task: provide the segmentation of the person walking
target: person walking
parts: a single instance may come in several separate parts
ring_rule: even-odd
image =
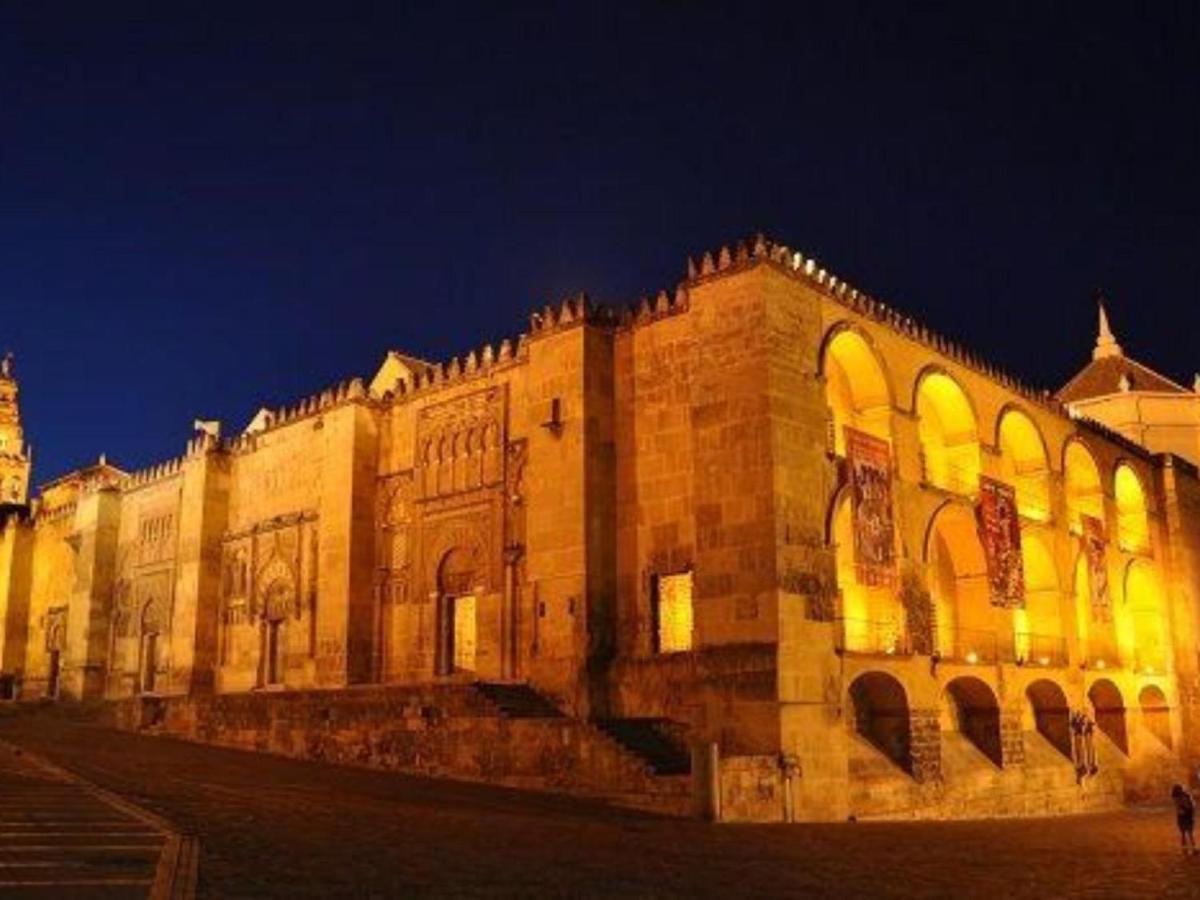
[[[1195,805],[1191,794],[1181,784],[1175,784],[1172,789],[1171,794],[1175,807],[1182,848],[1185,855],[1196,855],[1196,848],[1194,838],[1195,812]]]

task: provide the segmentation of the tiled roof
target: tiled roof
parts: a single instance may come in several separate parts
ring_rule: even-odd
[[[1130,391],[1136,391],[1187,394],[1192,393],[1170,379],[1123,355],[1112,355],[1094,359],[1070,380],[1056,395],[1060,401],[1067,404],[1082,400],[1121,392],[1121,381],[1123,376],[1128,378]]]

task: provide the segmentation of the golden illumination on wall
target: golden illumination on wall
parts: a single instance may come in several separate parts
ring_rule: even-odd
[[[658,624],[658,650],[663,653],[684,652],[692,649],[694,640],[693,591],[693,577],[691,572],[660,576],[657,584]]]
[[[1092,455],[1080,441],[1074,439],[1067,446],[1064,458],[1065,480],[1065,489],[1069,529],[1076,534],[1083,534],[1082,517],[1086,515],[1106,523],[1104,508],[1104,492],[1099,470]]]
[[[974,516],[968,507],[959,503],[947,503],[937,514],[929,531],[926,558],[929,569],[929,584],[935,608],[937,650],[943,658],[960,660],[972,663],[993,661],[996,653],[995,611],[990,603],[985,554],[978,537]]]
[[[889,583],[877,587],[860,583],[854,553],[853,519],[850,499],[845,493],[839,500],[834,519],[833,534],[835,549],[837,583],[841,599],[842,639],[844,649],[851,652],[878,653],[890,656],[904,652],[906,647],[903,609],[895,594],[895,586]]]
[[[1047,521],[1050,517],[1049,480],[1049,466],[1042,437],[1033,421],[1025,413],[1010,408],[1000,421],[999,440],[1001,471],[1000,480],[1012,485],[1016,494],[1018,510],[1021,516],[1038,521]]]
[[[1025,584],[1025,608],[1014,612],[1015,645],[1018,657],[1032,664],[1045,666],[1065,664],[1065,649],[1060,605],[1062,601],[1058,573],[1052,556],[1042,535],[1026,531],[1022,537],[1022,560]]]
[[[1144,674],[1163,674],[1170,669],[1169,635],[1166,601],[1157,567],[1150,560],[1140,559],[1130,563],[1125,580],[1125,605],[1128,610],[1123,630],[1126,641],[1132,645],[1135,669]]]
[[[1150,550],[1149,529],[1146,501],[1140,480],[1127,464],[1122,464],[1117,468],[1114,483],[1114,488],[1118,517],[1118,539],[1120,548],[1128,552],[1143,553]]]
[[[476,603],[474,595],[467,594],[454,598],[453,633],[454,647],[453,645],[454,669],[461,671],[476,671],[477,637]]]
[[[964,495],[977,494],[980,469],[980,452],[977,423],[970,404],[964,392],[952,378],[940,372],[933,372],[922,378],[918,391],[916,407],[919,423],[924,479],[930,485]]]
[[[857,331],[841,330],[828,342],[823,369],[826,381],[826,400],[831,411],[833,448],[838,455],[845,455],[845,425],[890,442],[890,395],[885,374],[867,341]]]
[[[1076,558],[1073,580],[1073,591],[1078,632],[1085,663],[1088,668],[1101,670],[1118,666],[1120,661],[1117,649],[1115,627],[1111,614],[1104,620],[1097,619],[1095,614],[1087,556],[1081,551]]]

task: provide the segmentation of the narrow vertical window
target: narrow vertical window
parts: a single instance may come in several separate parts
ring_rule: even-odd
[[[693,577],[691,571],[677,574],[659,576],[656,580],[656,608],[657,648],[660,653],[687,652],[693,648],[694,638],[693,593]]]

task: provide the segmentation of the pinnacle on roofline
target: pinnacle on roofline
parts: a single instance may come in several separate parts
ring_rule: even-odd
[[[1098,310],[1098,334],[1095,347],[1093,351],[1093,359],[1098,359],[1123,355],[1122,349],[1111,330],[1108,319],[1103,296],[1097,296]]]

